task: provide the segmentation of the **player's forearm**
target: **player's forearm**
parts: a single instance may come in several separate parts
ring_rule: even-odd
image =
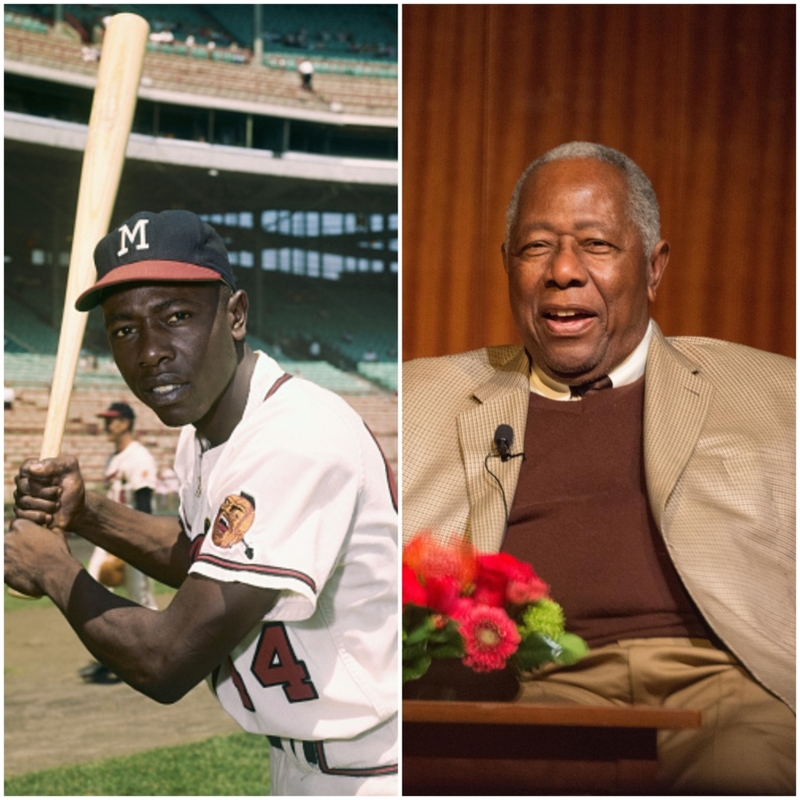
[[[133,688],[161,703],[176,702],[211,673],[276,604],[279,592],[236,583],[221,583],[196,575],[190,576],[164,611],[154,611],[140,606],[105,590],[66,552],[48,560],[37,583],[55,602],[89,651]]]
[[[186,577],[189,565],[189,540],[182,531],[177,517],[164,517],[145,514],[109,500],[98,494],[87,493],[85,509],[73,530],[82,537],[116,555],[148,575],[170,586],[178,587]]]
[[[159,702],[170,703],[177,701],[200,680],[196,676],[186,681],[180,662],[169,657],[176,649],[169,647],[169,640],[178,638],[165,631],[162,614],[140,606],[107,590],[91,578],[75,559],[69,557],[52,562],[44,574],[43,588],[63,614],[85,646],[94,656],[133,688]]]

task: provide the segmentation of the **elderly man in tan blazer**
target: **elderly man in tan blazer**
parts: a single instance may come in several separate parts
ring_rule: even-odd
[[[585,637],[593,651],[575,666],[544,669],[523,682],[522,701],[548,700],[592,704],[646,703],[703,710],[702,730],[659,734],[659,765],[665,792],[795,794],[794,548],[795,420],[793,359],[706,338],[665,338],[648,314],[670,253],[668,243],[660,239],[658,204],[649,180],[627,156],[598,144],[570,143],[545,154],[524,171],[511,200],[503,252],[512,312],[525,344],[408,362],[403,371],[403,535],[431,528],[442,540],[466,532],[480,550],[509,552],[531,562],[565,608],[568,628]]]

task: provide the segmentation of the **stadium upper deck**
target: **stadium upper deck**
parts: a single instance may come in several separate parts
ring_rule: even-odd
[[[327,123],[391,128],[397,126],[397,65],[352,58],[335,58],[322,51],[284,48],[285,52],[269,51],[259,57],[235,44],[211,47],[196,40],[189,46],[185,40],[168,42],[156,40],[149,43],[139,99],[187,105],[196,105]],[[5,72],[88,88],[94,85],[101,42],[86,42],[77,28],[65,23],[48,23],[5,7]],[[303,90],[297,66],[304,57],[314,64],[313,91]],[[162,9],[178,7],[159,5],[141,8]]]

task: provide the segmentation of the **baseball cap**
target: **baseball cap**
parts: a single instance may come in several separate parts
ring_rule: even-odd
[[[135,421],[135,414],[132,408],[129,404],[122,402],[116,402],[111,404],[107,410],[97,414],[98,417],[110,418],[120,418],[127,419],[131,421]]]
[[[214,228],[190,211],[170,210],[158,213],[144,211],[135,214],[99,241],[94,252],[98,281],[77,299],[75,306],[78,311],[88,311],[102,303],[104,290],[129,283],[178,282],[224,282],[236,291],[236,283],[224,243]]]

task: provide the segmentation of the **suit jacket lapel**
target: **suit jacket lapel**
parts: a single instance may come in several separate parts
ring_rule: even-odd
[[[475,389],[473,394],[478,403],[475,407],[459,415],[457,421],[459,439],[464,461],[470,510],[470,534],[472,542],[479,550],[496,551],[501,547],[507,516],[515,493],[522,460],[518,457],[502,463],[498,457],[489,458],[488,465],[497,480],[487,471],[486,456],[493,452],[494,433],[498,425],[505,423],[511,426],[514,432],[513,452],[520,452],[523,446],[529,394],[529,363],[524,349],[520,348],[519,352],[497,370],[490,380]]]
[[[645,384],[644,419],[644,446],[645,468],[651,508],[656,523],[663,532],[662,524],[663,514],[667,501],[699,438],[714,390],[712,386],[699,375],[696,365],[670,345],[654,323],[654,334],[648,351]]]

